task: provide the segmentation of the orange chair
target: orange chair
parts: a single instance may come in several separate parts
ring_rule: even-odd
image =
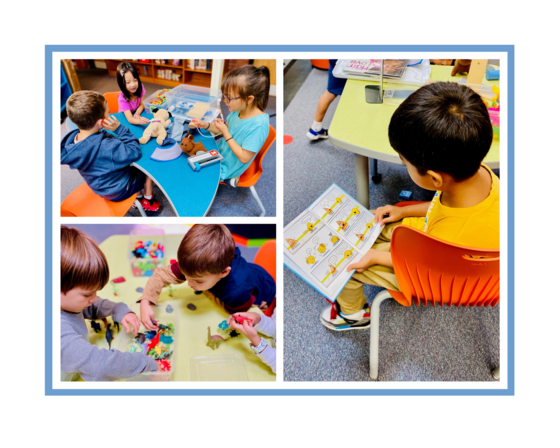
[[[264,268],[273,278],[276,283],[276,240],[270,240],[265,243],[259,250],[255,256],[254,263]],[[264,312],[265,315],[269,317],[271,316],[276,306],[276,297],[269,307]]]
[[[254,187],[254,186],[260,177],[263,171],[262,166],[262,161],[266,153],[276,139],[276,130],[269,124],[269,134],[262,147],[253,161],[247,169],[240,177],[238,187],[249,187],[250,190],[253,196],[256,200],[262,212],[259,216],[262,217],[265,215],[265,209]]]
[[[103,95],[106,99],[108,103],[109,108],[109,112],[110,114],[114,113],[118,113],[119,109],[118,102],[118,98],[121,92],[117,92],[108,92]]]
[[[380,306],[383,301],[392,297],[403,306],[410,306],[413,301],[417,305],[430,303],[451,306],[494,306],[498,303],[500,291],[499,272],[499,250],[478,249],[461,246],[441,240],[409,226],[399,226],[394,229],[391,241],[391,252],[395,272],[401,292],[384,290],[374,298],[371,309],[370,368],[370,375],[373,380],[378,378],[379,332]],[[499,366],[497,370],[499,376]]]
[[[311,63],[314,67],[327,70],[328,68],[329,70],[329,60],[319,59],[311,59]]]
[[[113,202],[102,198],[93,192],[88,185],[84,182],[70,193],[63,202],[61,206],[61,217],[123,217],[135,202],[137,208],[143,217],[147,216],[140,202],[136,199],[136,195],[131,196],[130,198],[120,202]]]

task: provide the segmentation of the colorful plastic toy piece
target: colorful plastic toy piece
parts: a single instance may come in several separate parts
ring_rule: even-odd
[[[162,371],[169,371],[171,367],[170,362],[169,360],[165,359],[159,359],[161,360],[156,360]]]
[[[404,190],[403,189],[399,195],[399,199],[400,198],[404,200],[410,200],[412,196],[412,192],[410,191]]]
[[[229,326],[226,320],[224,320],[219,324],[219,328],[222,330],[226,330],[230,327]]]
[[[154,348],[158,343],[159,341],[160,335],[158,332],[155,337],[151,339],[146,349],[148,352]]]
[[[101,325],[93,320],[91,322],[91,328],[97,333],[101,331]]]
[[[170,336],[161,335],[160,337],[160,341],[165,344],[169,344],[173,343],[173,338]]]
[[[190,303],[186,305],[188,306],[187,307],[188,309],[193,311],[196,310],[196,306],[194,304]]]
[[[232,330],[229,334],[230,337],[233,338],[237,337],[241,334],[236,331],[237,330]]]
[[[173,308],[172,306],[168,304],[166,307],[166,311],[167,313],[171,313],[173,312]]]
[[[154,338],[156,335],[156,331],[150,330],[145,333],[145,337],[150,340]]]
[[[254,320],[240,315],[233,315],[235,321],[239,324],[243,325],[243,322],[246,321],[252,325],[253,321]]]
[[[141,293],[145,290],[141,287],[140,287],[136,288],[136,290],[137,292]]]
[[[137,350],[136,346],[132,345],[131,345],[129,349],[130,354],[131,353],[135,353]]]
[[[171,283],[168,287],[168,291],[169,297],[173,297],[174,289],[173,290]]]
[[[118,277],[110,281],[113,283],[122,283],[126,281],[124,277],[120,276],[122,277]]]
[[[207,346],[208,346],[213,350],[217,349],[221,343],[226,340],[221,336],[217,335],[211,335],[210,327],[208,325],[207,330],[208,339]]]
[[[116,321],[113,322],[115,329],[116,327],[116,331],[119,332],[120,330],[120,324]]]
[[[109,345],[109,349],[111,349],[111,342],[114,338],[111,332],[111,324],[108,324],[106,332],[106,341],[107,341]]]
[[[171,327],[161,324],[159,324],[159,330],[166,331],[172,330],[171,329]]]
[[[118,287],[117,287],[115,283],[111,282],[111,283],[113,290],[113,295],[115,296],[119,296],[119,292],[120,292]]]
[[[139,332],[135,338],[138,342],[142,344],[144,343],[146,339],[146,335],[143,333]]]

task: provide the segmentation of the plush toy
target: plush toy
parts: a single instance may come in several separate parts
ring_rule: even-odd
[[[157,141],[158,145],[163,145],[163,141],[167,136],[167,132],[166,130],[171,122],[170,118],[171,114],[167,110],[163,109],[154,109],[154,118],[150,122],[150,123],[143,133],[142,138],[138,140],[141,144],[145,144],[149,141],[151,137],[157,137]]]
[[[189,131],[181,142],[180,146],[183,152],[189,156],[193,156],[197,154],[197,152],[207,152],[207,151],[201,142],[194,142],[194,137]]]

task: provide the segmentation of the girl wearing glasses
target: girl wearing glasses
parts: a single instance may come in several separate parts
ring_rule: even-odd
[[[225,123],[222,119],[217,118],[213,123],[209,124],[194,118],[191,123],[200,128],[216,133],[222,133],[223,137],[218,143],[218,150],[224,158],[221,164],[220,180],[236,188],[240,176],[249,166],[263,145],[268,136],[269,130],[269,115],[264,112],[268,104],[270,85],[270,73],[267,67],[257,68],[251,65],[245,65],[230,72],[224,77],[221,88],[225,102],[230,112]]]

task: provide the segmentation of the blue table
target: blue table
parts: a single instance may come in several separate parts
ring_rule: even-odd
[[[140,145],[142,152],[142,158],[132,164],[152,178],[168,199],[177,215],[183,217],[194,217],[205,216],[210,208],[216,194],[219,185],[220,163],[213,164],[202,169],[198,172],[194,172],[188,164],[188,156],[184,154],[172,161],[162,162],[149,159],[157,146],[156,138],[151,138],[147,144]],[[123,125],[129,128],[130,132],[139,139],[141,138],[146,126],[134,125],[129,123],[123,113],[112,114]],[[207,150],[217,149],[217,145],[214,139],[201,136],[197,131],[193,133],[195,142],[201,142]],[[152,116],[143,112],[142,115],[151,120]]]
[[[188,156],[184,154],[172,161],[162,162],[149,159],[157,146],[156,138],[151,138],[147,144],[141,146],[142,158],[132,164],[151,177],[168,199],[177,216],[186,217],[194,217],[205,216],[211,207],[219,185],[220,163],[210,165],[195,173],[188,164]],[[141,138],[146,126],[130,124],[123,113],[114,113],[110,115],[115,117],[122,125],[126,126],[135,137]],[[201,142],[207,150],[217,149],[217,145],[214,139],[199,135],[199,131],[193,131],[195,142]],[[69,131],[78,127],[67,118]],[[152,116],[144,112],[141,115],[151,120]]]

